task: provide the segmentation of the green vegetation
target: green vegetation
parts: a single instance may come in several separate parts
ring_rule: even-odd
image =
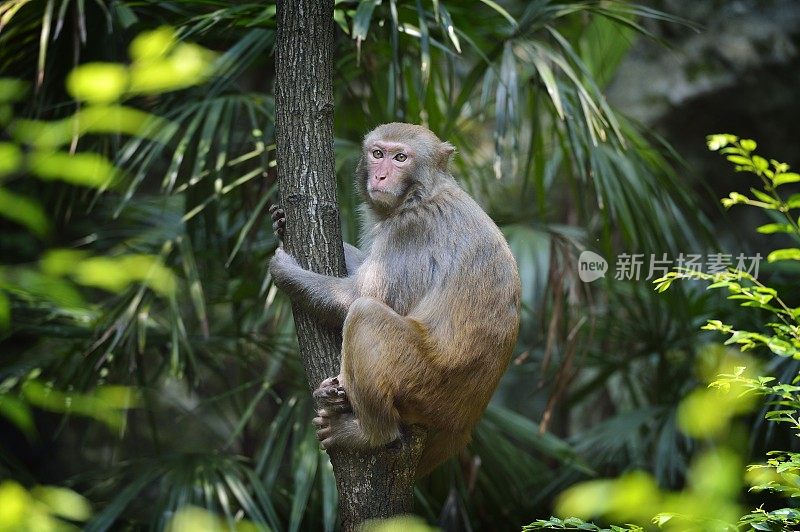
[[[38,486],[29,491],[15,481],[5,480],[0,483],[0,499],[3,503],[0,513],[0,530],[40,530],[45,532],[65,529],[70,521],[75,522],[85,522],[91,515],[91,508],[89,502],[83,497],[73,491],[63,488],[48,486]]]
[[[314,437],[311,400],[299,360],[289,304],[272,284],[266,267],[275,248],[268,212],[275,195],[274,69],[275,5],[269,2],[11,0],[0,5],[0,463],[0,530],[232,529],[329,530],[336,528],[337,493],[330,463]],[[666,143],[607,103],[603,92],[636,38],[652,38],[652,23],[678,27],[684,20],[627,1],[506,1],[336,0],[335,151],[343,230],[347,242],[356,242],[360,223],[352,176],[364,132],[393,119],[423,123],[458,147],[453,172],[502,228],[517,259],[523,283],[523,321],[515,359],[466,452],[417,485],[416,518],[400,518],[396,527],[440,525],[512,530],[554,511],[557,495],[580,480],[626,474],[618,481],[591,480],[581,509],[561,498],[563,515],[599,515],[648,527],[656,513],[667,527],[701,518],[736,523],[747,506],[739,491],[745,480],[763,492],[793,495],[796,455],[778,452],[743,476],[743,465],[761,444],[746,441],[746,427],[758,394],[768,397],[775,442],[797,427],[795,294],[755,278],[722,273],[707,280],[771,318],[763,320],[687,283],[657,294],[647,282],[607,277],[589,285],[578,277],[577,257],[588,248],[610,259],[622,253],[670,254],[719,248],[701,194],[694,191]],[[758,230],[796,238],[798,195],[777,195],[798,180],[786,165],[758,158],[752,142],[716,135],[710,141],[738,166],[763,178],[764,190],[732,195],[724,202],[765,208],[775,218]],[[765,347],[782,358],[756,366],[729,347],[711,346],[701,323],[729,335],[728,345]],[[796,518],[796,510],[765,506],[740,521],[775,528]],[[790,286],[797,250],[789,246],[771,255],[771,275]],[[598,529],[574,519],[551,520],[530,527]],[[691,272],[674,272],[660,282],[697,277]]]
[[[722,351],[723,364],[715,368],[718,375],[706,388],[694,391],[683,400],[678,411],[678,420],[684,433],[703,442],[704,449],[694,458],[687,472],[687,486],[679,493],[661,491],[651,477],[643,472],[633,472],[615,480],[596,480],[575,485],[561,495],[557,507],[558,513],[586,518],[601,516],[611,521],[639,523],[631,528],[615,527],[611,530],[640,530],[652,522],[664,530],[731,531],[743,529],[766,530],[790,530],[800,526],[800,512],[792,506],[767,510],[761,506],[742,516],[738,501],[745,481],[752,492],[770,492],[789,499],[800,493],[797,482],[800,477],[800,454],[787,450],[768,451],[766,462],[749,465],[745,471],[741,464],[746,452],[740,425],[735,424],[736,417],[752,410],[757,397],[765,398],[769,407],[764,416],[768,422],[788,424],[797,435],[800,429],[800,372],[784,383],[772,376],[757,374],[756,360],[733,356]],[[728,335],[724,346],[737,346],[742,353],[767,348],[774,355],[790,359],[800,358],[800,307],[790,307],[775,289],[765,285],[752,274],[732,268],[712,274],[686,268],[671,272],[655,281],[657,291],[664,292],[678,279],[707,281],[709,289],[726,289],[727,299],[739,302],[740,306],[765,311],[766,320],[757,331],[742,330],[716,319],[710,319],[702,328]],[[762,189],[750,188],[751,196],[735,192],[722,199],[723,206],[748,205],[773,213],[779,221],[757,227],[759,233],[789,233],[800,243],[800,228],[795,218],[800,208],[800,196],[782,194],[786,184],[800,181],[800,175],[791,171],[788,164],[766,159],[755,153],[756,141],[727,134],[708,136],[708,147],[725,155],[737,171],[751,173],[760,179]],[[601,530],[574,517],[566,522],[556,519],[536,521],[526,529],[548,529]],[[800,251],[796,248],[777,249],[768,255],[768,262],[800,260]]]

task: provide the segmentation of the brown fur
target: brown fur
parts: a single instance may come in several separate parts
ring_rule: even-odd
[[[510,360],[519,327],[520,287],[516,263],[499,229],[448,173],[447,162],[454,149],[424,127],[393,122],[380,126],[365,137],[364,152],[357,173],[358,185],[365,199],[366,231],[363,239],[365,253],[346,245],[348,277],[339,280],[302,270],[291,257],[279,249],[270,267],[276,283],[328,323],[343,327],[341,375],[323,382],[315,395],[324,401],[316,421],[323,446],[374,447],[384,445],[400,437],[400,425],[423,424],[430,431],[417,475],[424,475],[467,443],[472,429],[481,416]],[[378,140],[407,144],[410,161],[400,172],[399,195],[388,202],[373,200],[366,186],[370,172],[369,149]]]

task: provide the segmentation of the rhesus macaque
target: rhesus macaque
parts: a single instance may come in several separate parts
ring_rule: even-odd
[[[520,283],[515,260],[500,230],[471,197],[462,190],[447,169],[454,147],[421,126],[402,123],[382,124],[366,136],[355,179],[365,201],[364,253],[345,243],[347,278],[332,278],[305,270],[280,247],[269,265],[276,285],[330,326],[343,327],[340,375],[324,380],[314,394],[322,406],[314,420],[322,446],[379,447],[399,439],[402,425],[423,424],[428,430],[427,443],[416,473],[421,477],[466,444],[509,362],[519,328]],[[272,210],[275,229],[280,237],[286,221],[282,209]]]

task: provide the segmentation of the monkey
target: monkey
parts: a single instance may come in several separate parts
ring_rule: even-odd
[[[419,479],[468,444],[473,428],[483,413],[509,363],[518,335],[520,307],[520,281],[516,261],[501,231],[477,203],[459,185],[447,167],[455,148],[423,126],[397,122],[380,125],[365,136],[355,175],[357,188],[363,198],[361,248],[345,244],[346,278],[330,277],[305,270],[279,246],[269,265],[273,283],[325,324],[343,330],[340,373],[323,381],[313,393],[320,406],[314,421],[322,447],[376,448],[397,442],[404,428],[419,424],[427,429],[427,439],[416,471]],[[272,216],[279,239],[287,222],[283,209],[273,208]]]

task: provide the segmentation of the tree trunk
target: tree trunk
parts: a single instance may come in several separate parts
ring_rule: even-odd
[[[282,205],[286,213],[285,248],[304,268],[331,276],[342,276],[346,274],[336,191],[332,127],[333,123],[332,56],[334,30],[333,15],[333,0],[279,0],[277,7],[276,76],[275,98],[276,112],[277,168]],[[412,512],[414,472],[424,441],[424,433],[414,430],[409,439],[401,445],[369,452],[329,451],[336,479],[342,530],[353,530],[365,520]],[[341,333],[322,326],[295,305],[293,309],[301,356],[309,386],[312,390],[325,378],[338,374]]]

